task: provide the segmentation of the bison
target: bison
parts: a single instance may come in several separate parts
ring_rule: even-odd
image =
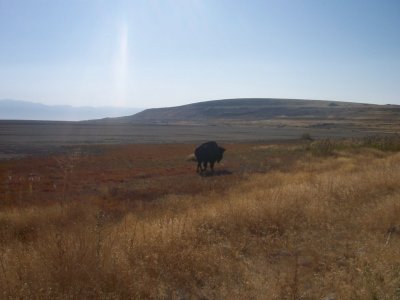
[[[207,164],[210,163],[210,167],[212,172],[214,172],[214,165],[216,160],[218,163],[222,160],[225,149],[221,147],[218,146],[216,142],[212,141],[205,143],[196,148],[194,153],[198,164],[197,165],[197,171],[201,173],[207,169]]]

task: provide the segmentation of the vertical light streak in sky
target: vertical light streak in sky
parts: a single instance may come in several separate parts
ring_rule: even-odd
[[[329,99],[378,103],[399,103],[400,42],[400,1],[385,1],[384,6],[378,1],[325,1],[305,0],[301,1],[187,0],[126,0],[104,1],[95,0],[47,1],[0,1],[0,98],[9,98],[42,101],[48,104],[107,105],[142,107],[159,107],[183,104],[189,101],[234,97],[265,97]]]
[[[116,95],[113,105],[124,106],[127,102],[128,76],[129,68],[128,63],[129,65],[129,46],[128,42],[129,36],[128,25],[126,21],[121,22],[118,33],[117,47],[114,60],[114,83]]]

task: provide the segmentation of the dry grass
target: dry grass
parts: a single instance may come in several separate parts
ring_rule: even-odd
[[[99,201],[71,202],[46,206],[30,206],[23,208],[4,207],[0,214],[0,298],[56,299],[61,298],[154,298],[185,299],[189,298],[220,299],[321,299],[330,295],[336,299],[400,299],[400,232],[396,229],[400,222],[400,154],[383,152],[371,149],[359,149],[355,151],[336,151],[335,156],[323,157],[304,152],[302,157],[288,167],[261,173],[247,173],[233,181],[222,191],[213,185],[214,180],[224,180],[223,177],[191,177],[189,181],[200,181],[209,188],[206,192],[176,195],[166,185],[164,196],[160,195],[152,204],[141,208],[133,206],[117,219],[110,211],[119,208],[99,206]],[[120,210],[126,207],[121,201]]]

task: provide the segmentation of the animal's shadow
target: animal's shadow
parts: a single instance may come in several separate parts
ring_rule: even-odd
[[[207,170],[199,174],[200,176],[205,177],[221,176],[225,176],[233,174],[231,171],[227,170],[217,170],[213,172],[211,170]]]

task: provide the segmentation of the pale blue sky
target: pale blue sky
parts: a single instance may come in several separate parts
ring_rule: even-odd
[[[130,1],[74,0],[0,0],[0,98],[12,98],[52,104],[129,106],[134,107],[157,107],[177,105],[212,99],[250,97],[272,97],[338,100],[386,104],[400,104],[400,0],[291,0],[134,0]]]

